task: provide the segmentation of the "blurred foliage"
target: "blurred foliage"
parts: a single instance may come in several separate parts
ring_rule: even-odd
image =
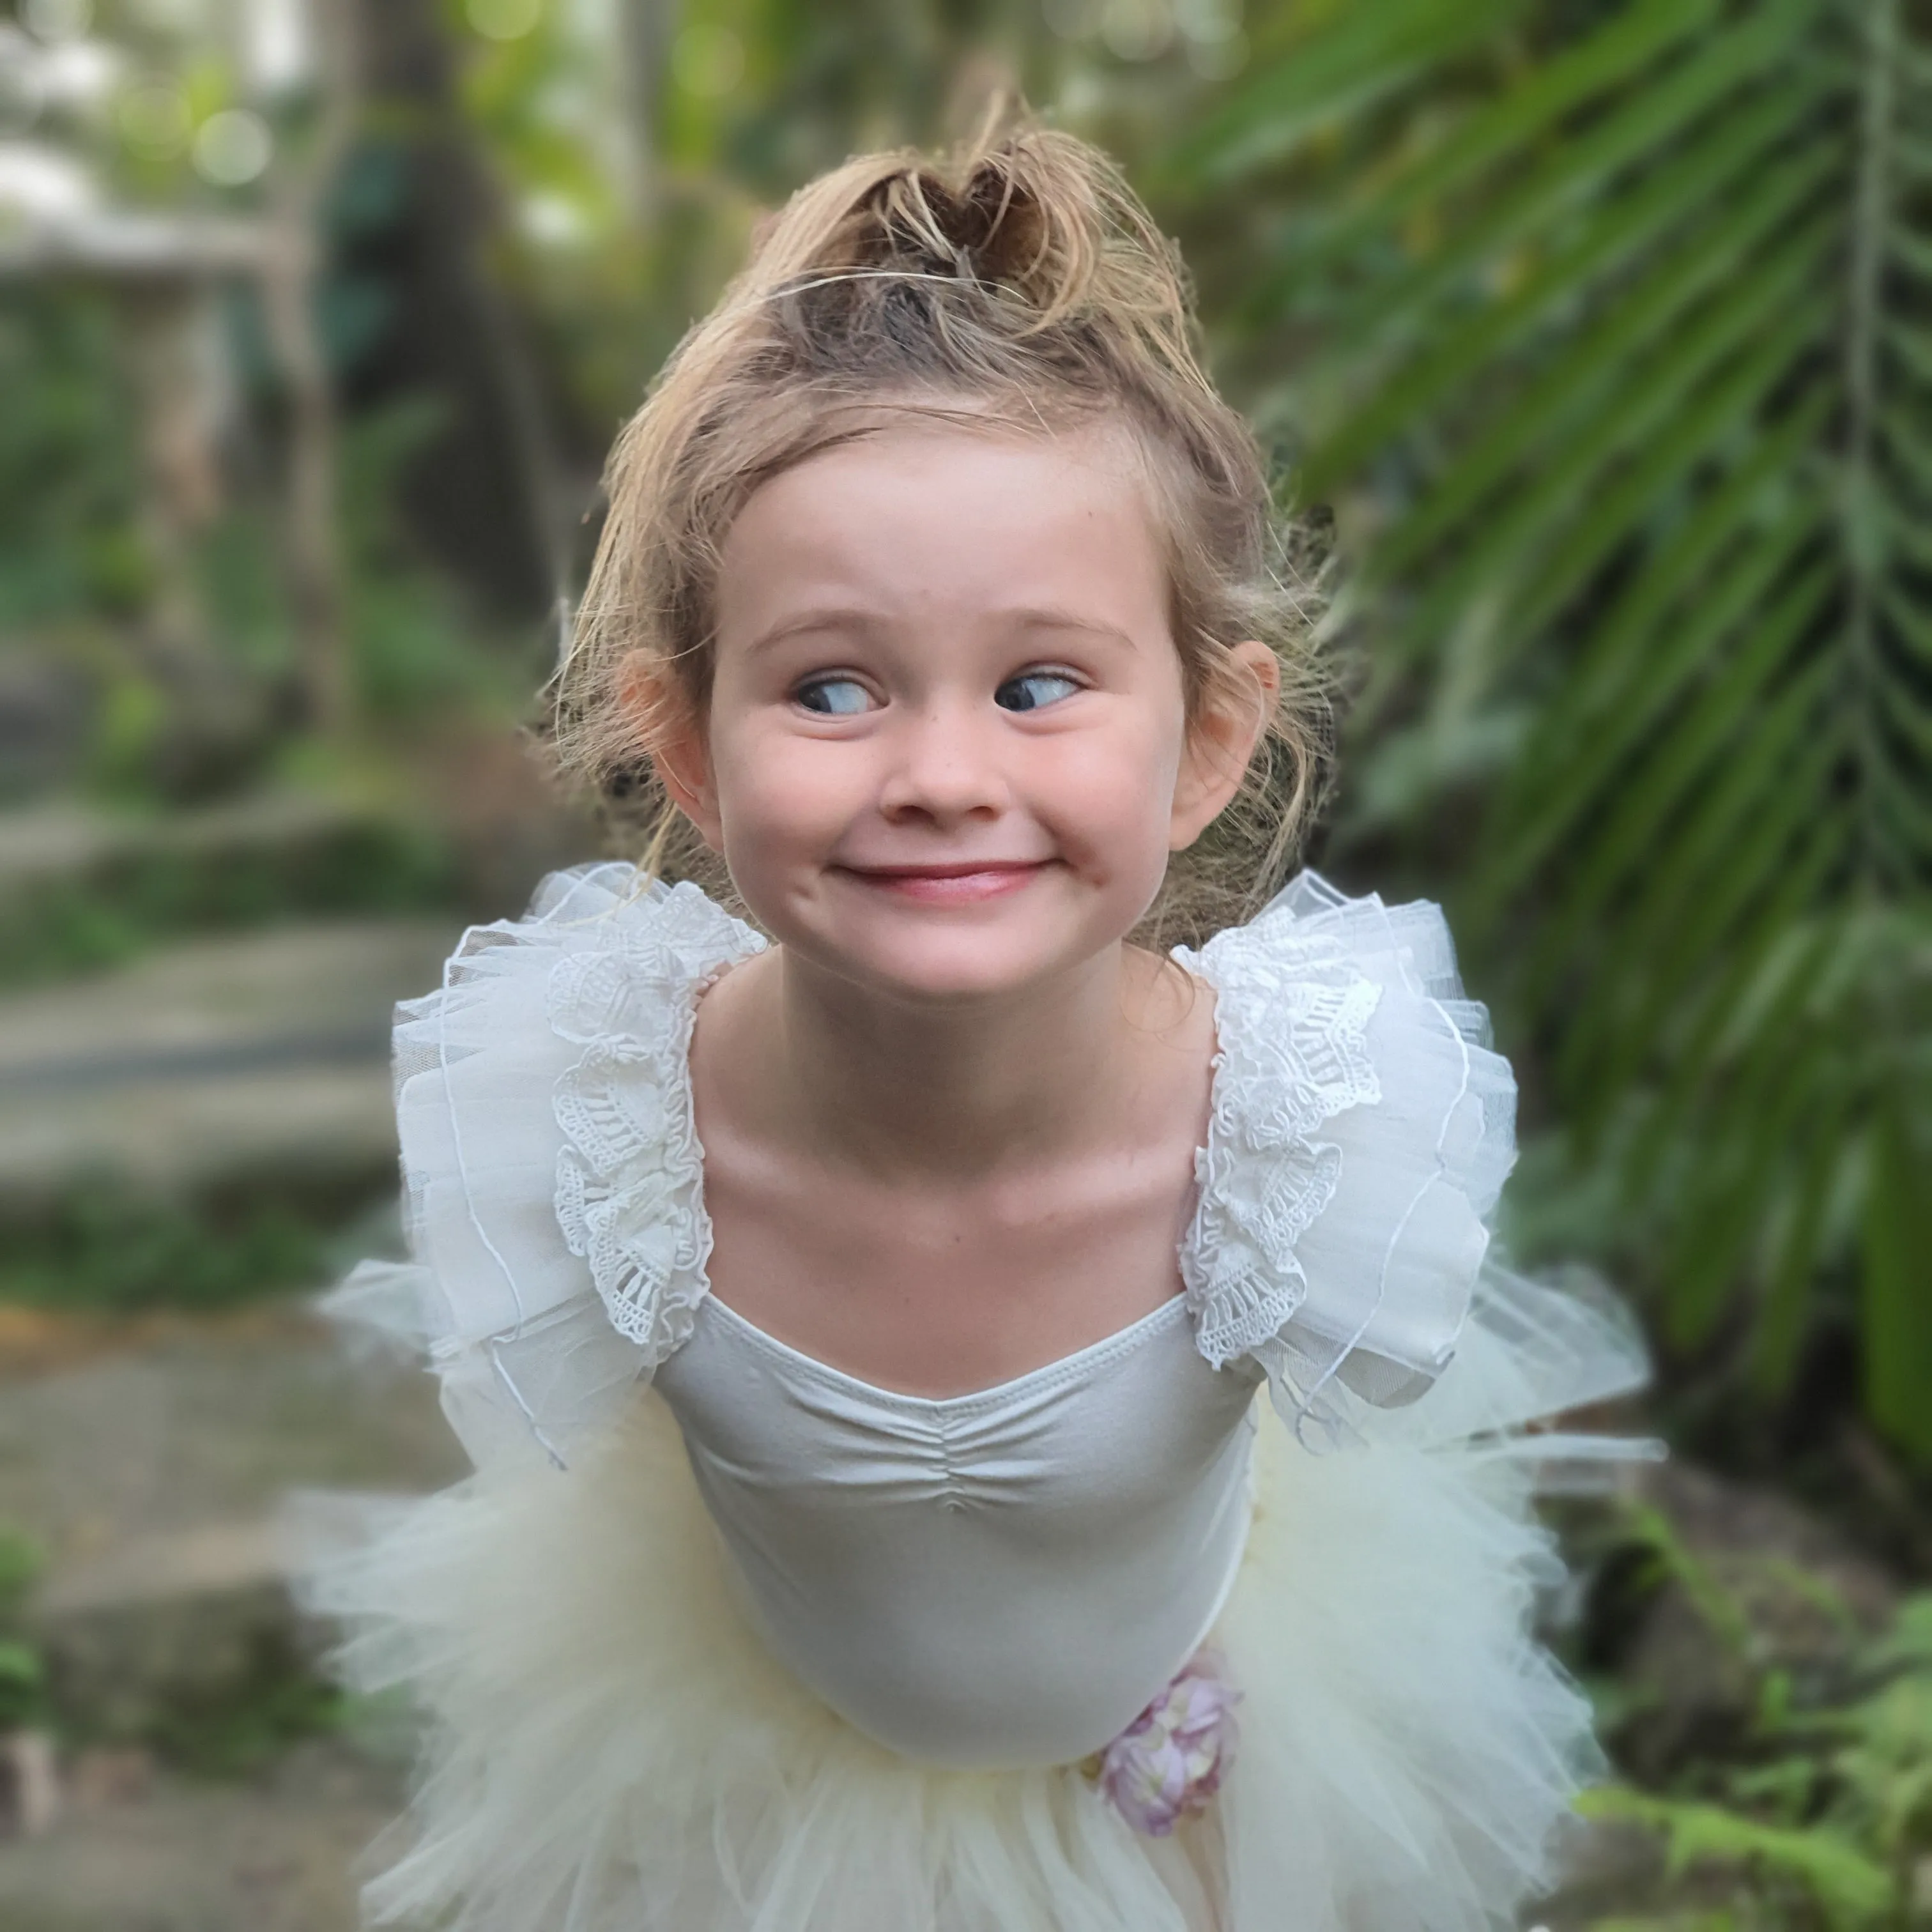
[[[139,608],[149,578],[137,532],[139,464],[134,432],[136,418],[117,357],[111,304],[97,292],[15,283],[8,285],[0,310],[0,392],[8,398],[0,423],[0,630],[9,631],[86,615],[126,614]]]
[[[139,466],[133,453],[113,318],[91,290],[44,289],[0,314],[0,382],[8,382],[10,404],[0,421],[0,634],[8,634],[12,656],[53,666],[84,692],[87,724],[70,774],[88,794],[127,805],[190,802],[272,778],[278,765],[317,763],[291,754],[295,646],[280,527],[258,492],[243,492],[193,535],[184,562],[196,629],[184,640],[155,623],[154,588],[164,568],[139,517]],[[542,664],[527,640],[482,621],[463,586],[431,566],[412,543],[397,496],[411,460],[436,431],[439,405],[416,398],[365,413],[346,426],[341,449],[339,530],[344,560],[344,630],[362,724],[390,734],[431,719],[478,717],[499,728],[524,706]]]
[[[40,1575],[43,1559],[39,1548],[21,1532],[0,1523],[0,1734],[40,1723],[46,1715],[46,1672],[44,1658],[26,1630],[25,1615],[28,1594]]]
[[[0,983],[111,963],[170,934],[289,916],[450,904],[462,893],[431,794],[496,782],[462,734],[501,734],[543,672],[535,617],[495,598],[474,554],[433,564],[425,504],[482,454],[514,479],[504,517],[566,583],[588,560],[602,453],[664,358],[740,263],[760,213],[854,150],[961,134],[1003,83],[1117,154],[1180,241],[1199,283],[1213,362],[1304,504],[1332,512],[1342,590],[1333,626],[1359,686],[1323,862],[1354,886],[1442,896],[1524,1082],[1531,1143],[1514,1198],[1522,1245],[1592,1257],[1646,1296],[1676,1371],[1742,1396],[1724,1414],[1818,1404],[1820,1361],[1856,1343],[1871,1419],[1932,1468],[1932,18],[1916,0],[360,0],[365,39],[389,54],[322,210],[316,329],[343,399],[337,532],[356,717],[345,742],[320,742],[298,722],[284,501],[290,396],[254,293],[227,292],[214,342],[233,388],[220,448],[227,500],[174,559],[149,528],[128,304],[98,285],[9,283],[0,315],[0,631],[85,694],[70,784],[152,829],[0,904]],[[1625,1526],[1646,1588],[1680,1592],[1742,1686],[1744,1718],[1672,1738],[1595,1806],[1659,1836],[1669,1868],[1641,1918],[1599,1922],[1600,1932],[1802,1932],[1925,1923],[1932,1899],[1932,1602],[1919,1598],[1826,1668],[1796,1671],[1766,1649],[1746,1602],[1654,1516]],[[248,1183],[183,1202],[78,1186],[7,1227],[0,1298],[104,1310],[216,1306],[326,1274],[334,1237],[388,1174]],[[314,152],[314,94],[253,98],[224,10],[101,0],[97,24],[130,56],[116,93],[50,134],[89,158],[116,199],[173,209],[266,213],[284,165]],[[240,1700],[172,1713],[151,1741],[173,1760],[232,1770],[356,1714],[292,1658],[268,1652]],[[265,788],[349,801],[327,820],[243,850],[198,830],[211,797],[256,808]],[[251,101],[274,131],[277,168],[226,187],[196,172],[193,140],[215,112]],[[16,1635],[26,1561],[0,1535],[0,1726],[45,1710],[39,1657]],[[195,649],[157,648],[162,592],[186,588]],[[1629,1681],[1603,1700],[1606,1733],[1639,1721]]]
[[[1858,1327],[1869,1412],[1894,1441],[1932,1466],[1932,50],[1894,0],[1635,0],[1587,8],[1518,0],[1381,0],[1375,8],[1279,8],[1252,71],[1173,149],[1165,179],[1190,209],[1234,369],[1309,501],[1334,504],[1348,572],[1339,621],[1365,659],[1334,855],[1442,890],[1562,1142],[1571,1215],[1622,1278],[1644,1289],[1675,1349],[1712,1351],[1764,1393],[1784,1392],[1821,1321]]]
[[[1587,1816],[1640,1826],[1658,1836],[1664,1852],[1661,1881],[1644,1916],[1598,1920],[1595,1932],[1656,1932],[1695,1924],[1721,1932],[1844,1932],[1923,1922],[1926,1872],[1932,1859],[1932,1596],[1908,1598],[1876,1637],[1862,1637],[1846,1605],[1826,1604],[1850,1636],[1834,1668],[1798,1673],[1768,1654],[1748,1606],[1652,1512],[1638,1512],[1630,1528],[1652,1561],[1653,1588],[1672,1585],[1682,1592],[1744,1684],[1751,1719],[1736,1736],[1714,1747],[1708,1736],[1656,1790],[1613,1785],[1589,1793],[1582,1802]],[[1828,1600],[1822,1580],[1806,1577],[1805,1588]]]
[[[398,482],[412,457],[436,434],[441,410],[434,401],[402,402],[354,422],[344,440],[339,527],[347,560],[347,621],[355,684],[364,715],[396,726],[464,714],[511,718],[526,706],[532,685],[542,674],[542,662],[501,637],[484,633],[455,583],[427,566],[412,548],[395,499]]]
[[[219,1694],[195,1697],[177,1695],[152,1714],[137,1738],[163,1762],[202,1778],[237,1780],[257,1775],[294,1744],[342,1732],[355,1714],[350,1699],[326,1678],[292,1633],[262,1630],[250,1645],[236,1680],[224,1685]]]
[[[626,0],[596,23],[568,7],[533,8],[527,30],[505,40],[469,32],[462,100],[507,199],[496,266],[544,325],[560,395],[574,412],[572,428],[594,462],[675,343],[742,262],[755,220],[814,175],[868,148],[939,144],[964,134],[1003,90],[1106,142],[1128,161],[1145,154],[1213,98],[1220,80],[1246,58],[1239,0],[845,0],[837,6],[800,6],[793,0]],[[460,32],[476,12],[452,8],[448,17]]]
[[[388,62],[327,202],[320,334],[352,401],[341,461],[344,602],[362,726],[397,743],[455,713],[506,717],[542,671],[533,620],[496,619],[424,561],[402,488],[454,448],[451,399],[408,359],[402,393],[356,390],[412,326],[393,248],[422,184],[458,153],[463,300],[502,400],[502,460],[558,577],[580,572],[595,528],[594,468],[662,359],[738,263],[760,212],[857,148],[961,133],[1002,84],[1120,154],[1195,266],[1216,366],[1307,504],[1332,508],[1344,587],[1334,626],[1358,668],[1341,803],[1322,860],[1354,883],[1443,896],[1524,1078],[1532,1144],[1516,1229],[1525,1246],[1580,1247],[1646,1296],[1678,1367],[1754,1399],[1786,1399],[1822,1337],[1856,1339],[1868,1411],[1894,1444],[1932,1468],[1932,1301],[1922,1256],[1932,1250],[1932,60],[1922,10],[1887,0],[611,0],[608,6],[400,0],[358,17]],[[104,674],[86,779],[112,795],[170,797],[286,770],[292,630],[274,508],[281,395],[257,310],[238,293],[224,321],[244,405],[238,496],[197,542],[196,591],[224,674],[251,694],[246,751],[175,756],[181,692],[124,642],[153,595],[116,314],[100,294],[65,286],[26,295],[0,317],[0,371],[22,402],[0,430],[2,622],[56,632]],[[134,52],[127,85],[173,88],[184,132],[142,147],[122,104],[68,131],[124,196],[232,210],[270,206],[275,178],[221,188],[194,172],[194,132],[248,93],[235,49],[110,3],[99,21]],[[148,931],[203,916],[195,892],[161,884],[56,917],[53,956],[106,956],[116,920]],[[298,165],[316,106],[301,91],[256,103]]]
[[[169,821],[135,820],[85,867],[49,872],[0,891],[0,989],[48,982],[74,974],[124,964],[165,938],[195,932],[242,929],[302,915],[370,916],[451,903],[458,894],[456,855],[446,834],[397,814],[336,811],[283,812],[257,806],[244,824],[230,812]]]
[[[0,1256],[0,1300],[31,1306],[126,1315],[162,1309],[212,1311],[327,1280],[337,1261],[332,1232],[366,1207],[388,1175],[386,1161],[374,1172],[227,1188],[204,1199],[141,1196],[121,1187],[77,1186],[28,1216],[16,1210],[7,1226],[4,1256]]]

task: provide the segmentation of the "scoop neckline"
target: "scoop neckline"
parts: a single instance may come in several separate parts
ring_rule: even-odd
[[[1072,1352],[986,1387],[940,1396],[925,1396],[870,1382],[784,1341],[746,1316],[709,1288],[708,1282],[698,1307],[713,1306],[747,1340],[790,1366],[839,1390],[858,1396],[874,1404],[927,1414],[958,1414],[979,1407],[996,1407],[1105,1365],[1108,1359],[1130,1353],[1143,1340],[1170,1321],[1177,1307],[1184,1309],[1189,1299],[1184,1286],[1133,1322]]]
[[[746,1336],[781,1359],[840,1388],[878,1402],[933,1413],[1010,1398],[1050,1378],[1086,1370],[1111,1352],[1125,1352],[1179,1306],[1192,1310],[1185,1264],[1199,1222],[1203,1196],[1202,1177],[1214,1142],[1226,1061],[1222,989],[1211,977],[1183,967],[1214,997],[1206,1140],[1196,1145],[1190,1157],[1195,1178],[1194,1198],[1174,1249],[1184,1285],[1149,1312],[1080,1348],[986,1388],[940,1396],[923,1396],[872,1382],[782,1340],[716,1294],[708,1267],[714,1244],[713,1226],[706,1195],[704,1145],[697,1129],[692,1055],[698,1008],[706,994],[724,976],[764,949],[761,947],[736,955],[692,980],[684,992],[685,1022],[674,1036],[670,1068],[694,1156],[691,1210],[697,1240],[688,1275],[698,1291],[692,1304],[694,1317],[706,1305],[716,1306]]]

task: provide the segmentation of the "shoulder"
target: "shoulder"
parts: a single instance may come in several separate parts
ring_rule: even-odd
[[[1217,1365],[1246,1357],[1267,1370],[1278,1400],[1298,1418],[1331,1420],[1356,1402],[1398,1406],[1426,1393],[1454,1354],[1490,1240],[1486,1222],[1514,1156],[1514,1082],[1507,1063],[1490,1049],[1486,1012],[1464,996],[1446,923],[1434,904],[1348,898],[1314,874],[1304,874],[1254,920],[1178,957],[1215,988],[1219,1053],[1209,1142],[1199,1160],[1200,1202],[1181,1254],[1201,1350]]]
[[[464,934],[436,991],[398,1006],[394,1045],[398,1131],[421,1330],[444,1379],[446,1406],[472,1453],[506,1436],[556,1446],[590,1426],[682,1340],[702,1277],[702,1210],[685,1057],[698,993],[714,975],[764,943],[692,885],[665,886],[622,864],[581,867],[546,879],[526,917],[474,927]]]

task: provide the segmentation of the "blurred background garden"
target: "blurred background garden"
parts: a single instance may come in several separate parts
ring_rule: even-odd
[[[344,1363],[305,1312],[314,1290],[398,1238],[386,1061],[388,1005],[430,985],[462,923],[514,913],[542,871],[604,850],[592,818],[551,785],[524,740],[596,537],[602,456],[665,355],[740,260],[760,212],[852,151],[965,133],[1004,89],[1117,154],[1195,270],[1214,370],[1258,424],[1334,598],[1327,626],[1350,689],[1338,794],[1309,856],[1348,889],[1441,899],[1522,1082],[1526,1154],[1505,1210],[1516,1258],[1605,1276],[1640,1308],[1660,1367],[1642,1413],[1675,1459],[1617,1498],[1556,1505],[1579,1582],[1553,1613],[1617,1761],[1553,1926],[1819,1929],[1932,1924],[1932,15],[1924,0],[16,0],[0,19],[0,1932],[347,1928],[352,1855],[394,1802],[406,1720],[332,1692],[276,1585],[272,1512],[290,1484],[422,1487],[456,1472],[424,1379],[396,1364]]]

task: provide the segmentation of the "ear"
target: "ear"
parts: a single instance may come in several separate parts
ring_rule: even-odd
[[[619,682],[619,703],[650,747],[650,755],[654,770],[674,806],[687,818],[711,850],[721,850],[722,830],[705,722],[684,694],[654,673],[641,668],[623,674]]]
[[[1191,845],[1236,796],[1276,708],[1280,688],[1280,667],[1272,650],[1252,640],[1232,646],[1202,697],[1200,710],[1190,727],[1177,778],[1170,828],[1169,850],[1179,851]]]

